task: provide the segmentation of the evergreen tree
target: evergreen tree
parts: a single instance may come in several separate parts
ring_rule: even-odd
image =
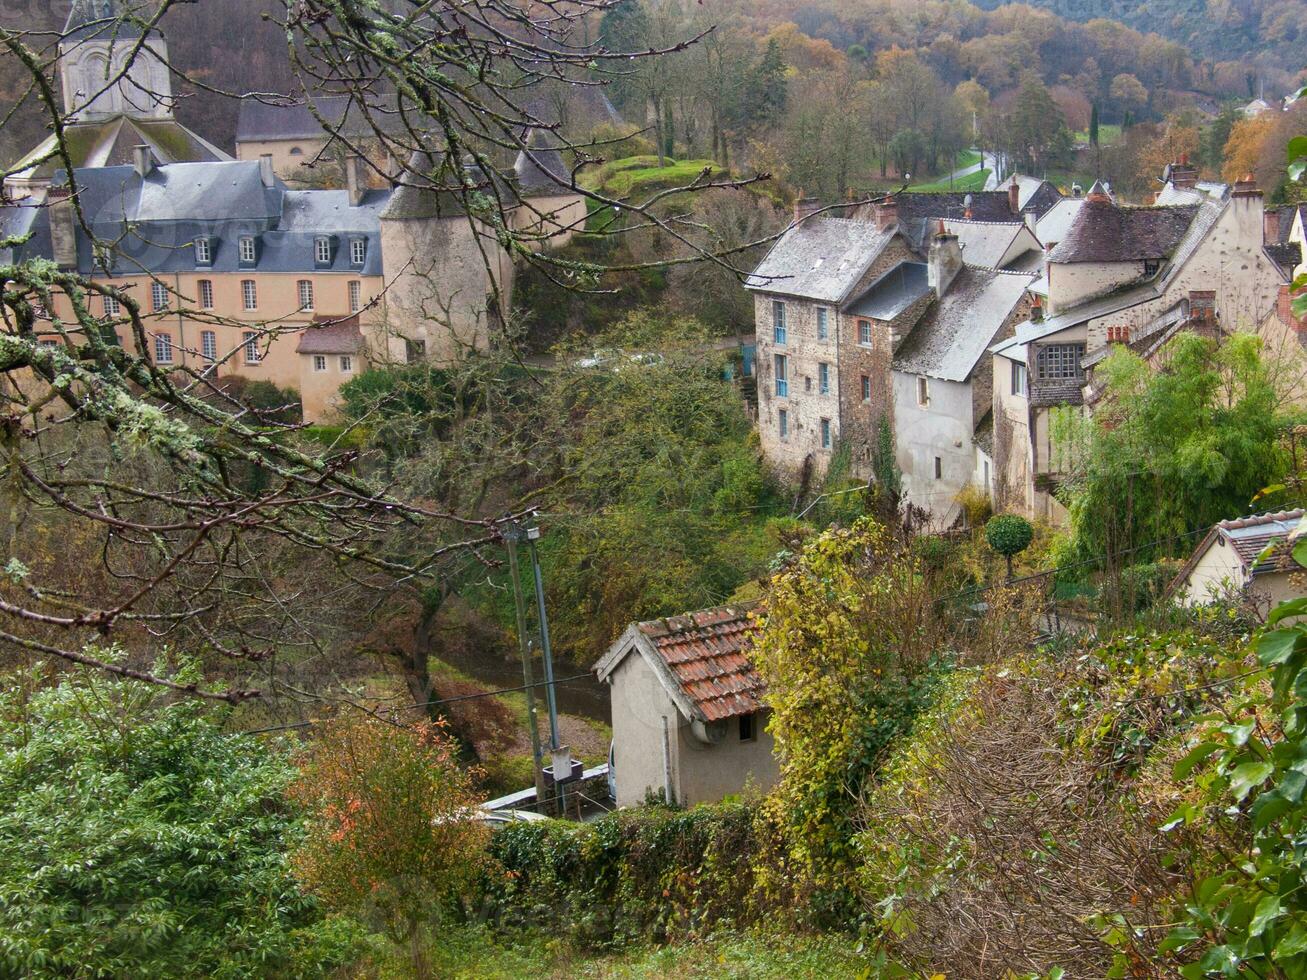
[[[1091,146],[1097,148],[1099,145],[1099,113],[1097,103],[1093,103],[1091,110],[1091,114],[1089,126],[1089,142]]]
[[[650,49],[651,23],[640,0],[623,0],[605,11],[600,22],[600,43],[605,50],[612,52],[632,52]],[[629,73],[609,74],[608,94],[616,106],[624,111],[643,108],[644,93],[639,82],[637,69],[633,68]]]

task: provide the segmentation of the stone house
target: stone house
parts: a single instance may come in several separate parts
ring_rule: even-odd
[[[766,729],[769,710],[764,706],[765,685],[747,656],[757,626],[751,616],[752,604],[714,608],[671,618],[632,624],[593,668],[611,692],[613,743],[610,756],[618,806],[636,806],[654,794],[681,805],[715,801],[750,788],[765,791],[779,776],[773,738]]]
[[[937,233],[931,247],[931,263],[945,271],[932,277],[938,286],[934,301],[897,348],[892,360],[896,456],[906,498],[943,526],[951,526],[960,515],[956,497],[968,485],[993,492],[991,345],[1012,333],[1017,322],[1026,318],[1030,307],[1028,289],[1036,275],[964,266],[956,237],[948,232]],[[951,251],[956,254],[945,260],[939,255]],[[947,270],[957,270],[946,281]]]
[[[1170,594],[1181,604],[1191,606],[1204,604],[1231,592],[1248,594],[1260,605],[1273,608],[1275,604],[1307,594],[1307,572],[1291,558],[1291,542],[1301,531],[1304,510],[1259,515],[1220,522],[1212,528],[1195,550],[1170,586]]]
[[[1066,516],[1053,495],[1059,476],[1050,424],[1055,407],[1084,405],[1087,378],[1084,360],[1113,344],[1148,343],[1176,316],[1188,321],[1192,311],[1201,325],[1219,324],[1223,330],[1257,330],[1274,311],[1283,275],[1264,247],[1264,220],[1261,191],[1242,181],[1227,193],[1201,194],[1201,203],[1146,207],[1119,206],[1101,184],[1095,184],[1061,242],[1046,254],[1044,274],[1032,289],[1042,300],[1028,321],[1018,324],[1014,335],[993,348],[995,487],[998,507],[1057,522]]]

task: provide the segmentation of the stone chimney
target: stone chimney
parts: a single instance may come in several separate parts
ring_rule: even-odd
[[[133,147],[133,163],[135,172],[143,179],[153,171],[155,162],[151,148],[145,144],[138,144]]]
[[[1044,312],[1042,304],[1039,300],[1035,300],[1030,308],[1030,312],[1029,317],[1032,322],[1039,322],[1043,320],[1044,316]]]
[[[1172,185],[1178,189],[1191,189],[1195,187],[1198,175],[1197,168],[1190,165],[1188,153],[1182,153],[1178,161],[1171,165],[1169,175]]]
[[[1300,319],[1293,314],[1292,305],[1294,297],[1291,286],[1287,284],[1282,284],[1279,289],[1277,300],[1277,313],[1282,322],[1296,332],[1307,347],[1307,319]]]
[[[877,228],[882,231],[896,229],[898,224],[897,201],[891,196],[875,205],[875,215]]]
[[[1033,235],[1036,231],[1038,216],[1036,211],[1029,209],[1022,213],[1027,228]]]
[[[801,197],[795,200],[794,209],[794,221],[797,223],[802,221],[821,209],[821,204],[819,199],[811,197]]]
[[[361,170],[363,162],[360,156],[356,154],[348,154],[344,160],[344,165],[349,205],[357,208],[361,203],[366,190],[366,184]]]
[[[962,267],[962,256],[960,244],[957,236],[948,232],[941,219],[930,244],[928,256],[928,284],[938,298],[942,298],[950,285]]]
[[[1263,192],[1258,188],[1253,174],[1249,174],[1236,183],[1231,194],[1231,206],[1237,231],[1237,241],[1231,243],[1232,247],[1246,255],[1253,255],[1264,246],[1265,218]]]
[[[1265,243],[1273,243],[1280,241],[1280,216],[1278,212],[1273,210],[1265,210],[1264,215],[1263,236]]]
[[[1216,290],[1192,290],[1189,294],[1189,315],[1191,320],[1200,321],[1204,323],[1215,323],[1216,317]]]
[[[1020,201],[1020,189],[1015,174],[1008,187],[1008,204],[1010,212],[1015,215],[1019,215],[1021,212],[1019,201]]]
[[[51,187],[47,194],[53,259],[60,268],[68,269],[77,267],[77,246],[75,230],[75,214],[70,189],[66,187]]]
[[[275,175],[273,167],[273,158],[272,154],[261,154],[259,158],[259,168],[261,181],[264,187],[271,188],[275,186]]]

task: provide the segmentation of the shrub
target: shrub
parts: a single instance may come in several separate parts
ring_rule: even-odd
[[[776,914],[759,903],[753,867],[762,846],[755,829],[757,806],[744,801],[727,802],[678,810],[661,807],[619,811],[584,826],[554,821],[508,825],[494,834],[489,850],[503,870],[486,878],[485,909],[501,926],[546,928],[553,932],[564,926],[573,941],[586,946],[608,946],[637,941],[664,942],[705,936],[719,929],[742,926],[758,920],[764,911]]]
[[[969,483],[956,494],[955,499],[965,516],[967,526],[974,528],[983,527],[992,515],[992,501],[988,492],[984,489]]]
[[[223,733],[219,714],[192,700],[168,704],[157,687],[81,673],[67,676],[55,687],[32,691],[29,683],[12,683],[0,696],[0,971],[8,976],[319,976],[351,958],[353,934],[347,923],[325,921],[318,903],[298,890],[283,848],[301,835],[299,821],[282,794],[295,773],[280,745]]]
[[[990,519],[985,526],[986,540],[992,549],[1005,557],[1007,564],[1008,578],[1012,578],[1012,557],[1028,548],[1033,538],[1033,529],[1029,522],[1017,515],[1004,514]]]

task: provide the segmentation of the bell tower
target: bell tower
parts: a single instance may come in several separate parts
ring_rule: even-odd
[[[102,120],[120,115],[143,119],[172,119],[173,105],[166,41],[158,31],[146,32],[130,19],[131,5],[125,0],[75,0],[60,42],[60,68],[66,112],[78,122]]]

